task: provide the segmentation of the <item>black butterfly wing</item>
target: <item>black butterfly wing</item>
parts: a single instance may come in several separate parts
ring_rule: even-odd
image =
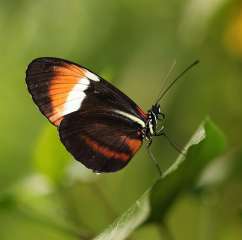
[[[131,114],[144,121],[147,116],[131,99],[111,84],[106,81],[102,78],[89,70],[75,63],[63,59],[55,58],[46,57],[42,58],[37,58],[30,63],[26,71],[26,83],[34,101],[39,108],[39,109],[48,119],[54,125],[58,126],[65,116],[73,112],[81,110],[84,111],[88,111],[95,108],[104,109],[116,109]]]
[[[26,72],[26,83],[34,101],[40,110],[48,119],[53,124],[58,127],[61,140],[69,152],[78,160],[89,168],[99,172],[109,172],[116,171],[124,167],[142,144],[142,131],[147,120],[147,114],[142,111],[132,100],[111,84],[106,81],[86,68],[72,62],[57,58],[52,58],[46,57],[33,60],[29,65]]]
[[[62,121],[59,127],[60,138],[65,147],[74,157],[88,168],[96,172],[115,172],[126,166],[129,161],[142,145],[142,130],[139,124],[132,121],[125,117],[110,111],[103,109],[103,110],[84,112],[79,111],[67,115]]]

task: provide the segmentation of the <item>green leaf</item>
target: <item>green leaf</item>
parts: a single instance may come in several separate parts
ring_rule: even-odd
[[[34,164],[37,170],[41,173],[45,175],[51,182],[57,183],[61,181],[66,172],[67,165],[69,165],[71,158],[70,154],[66,151],[64,147],[59,140],[57,130],[55,127],[48,125],[43,131],[40,136],[37,142],[34,154]]]
[[[149,189],[148,191],[144,193],[142,197],[138,200],[137,199],[136,203],[123,214],[101,234],[94,239],[97,240],[104,240],[111,239],[120,240],[124,239],[128,236],[140,225],[141,225],[148,216],[150,211],[149,202],[148,200],[149,196]]]
[[[0,193],[0,219],[2,222],[0,232],[9,232],[9,229],[14,228],[17,233],[22,231],[23,229],[28,230],[28,234],[34,234],[34,230],[35,228],[43,230],[44,234],[47,236],[52,233],[56,234],[59,239],[79,239],[80,235],[80,229],[75,228],[65,217],[62,204],[58,201],[54,195],[51,186],[42,175],[34,175],[25,178],[9,188],[8,190]],[[5,222],[6,218],[12,220]],[[38,235],[37,240],[42,238]],[[16,227],[20,224],[20,228]],[[51,239],[58,239],[56,238],[50,238]]]
[[[207,165],[211,161],[223,151],[225,146],[225,141],[223,135],[219,130],[210,120],[206,120],[199,128],[185,148],[186,154],[186,159],[181,155],[179,156],[177,161],[166,171],[162,178],[155,183],[152,189],[150,198],[151,204],[151,213],[149,219],[151,221],[158,221],[163,219],[165,214],[174,201],[177,195],[181,193],[183,190],[191,188],[195,184],[197,179],[200,175],[202,171]]]
[[[180,155],[173,165],[150,187],[137,202],[123,214],[101,234],[94,239],[97,240],[104,240],[111,239],[120,240],[125,239],[139,226],[146,222],[155,222],[162,221],[169,208],[180,193],[195,184],[197,179],[205,166],[223,151],[225,146],[225,141],[223,135],[215,125],[207,118],[194,135],[185,148],[186,156]]]

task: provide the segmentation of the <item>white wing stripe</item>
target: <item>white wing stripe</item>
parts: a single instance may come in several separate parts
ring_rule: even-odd
[[[68,95],[67,99],[66,100],[62,114],[63,115],[65,115],[78,110],[81,106],[82,103],[86,96],[85,92],[84,91],[89,87],[90,81],[86,78],[81,78],[78,83],[78,84],[75,85]],[[74,101],[72,100],[77,99]],[[86,85],[83,85],[84,84]]]
[[[131,120],[137,123],[143,127],[144,129],[146,125],[144,121],[137,117],[133,115],[126,112],[121,111],[119,110],[115,110],[113,111],[121,115],[126,117]]]

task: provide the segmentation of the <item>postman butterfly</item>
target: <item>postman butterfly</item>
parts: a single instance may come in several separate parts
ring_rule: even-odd
[[[115,172],[125,167],[133,156],[140,148],[144,140],[148,140],[150,146],[153,136],[159,136],[165,134],[163,125],[158,131],[157,126],[158,121],[164,122],[165,114],[161,112],[159,101],[182,75],[199,61],[195,62],[182,72],[168,87],[161,95],[156,102],[147,112],[143,111],[137,104],[122,92],[110,83],[88,69],[70,61],[58,58],[46,57],[34,59],[28,66],[26,72],[26,83],[33,100],[41,112],[51,123],[57,127],[60,139],[66,148],[74,157],[88,168],[98,173],[109,172]]]

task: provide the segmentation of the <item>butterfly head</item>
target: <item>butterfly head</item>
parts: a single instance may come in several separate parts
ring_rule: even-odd
[[[152,112],[155,117],[156,117],[156,119],[164,121],[165,117],[165,114],[161,112],[160,106],[161,105],[157,103],[154,105],[152,105],[152,107],[150,111],[151,112]]]
[[[165,114],[161,112],[160,105],[161,104],[156,103],[154,106],[153,104],[151,108],[148,112],[148,119],[146,125],[146,136],[149,140],[153,137],[151,136],[156,136],[160,134],[164,127],[163,125],[165,118]],[[160,122],[161,126],[158,130],[158,122]]]

